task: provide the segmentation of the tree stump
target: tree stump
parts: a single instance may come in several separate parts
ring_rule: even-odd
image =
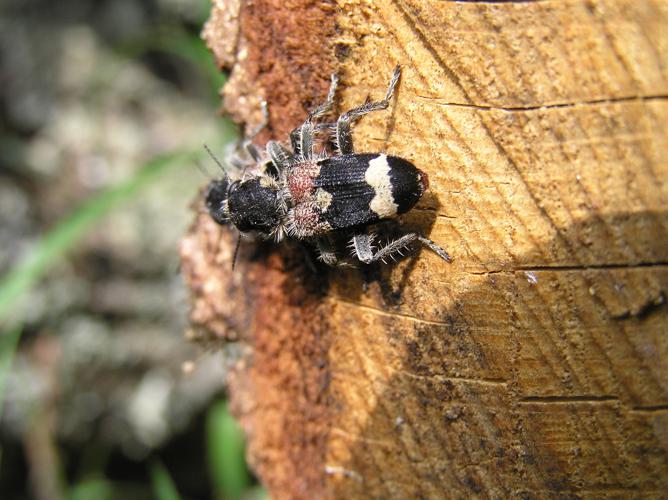
[[[225,107],[249,127],[259,122],[259,100],[269,102],[270,124],[259,140],[283,139],[326,94],[330,72],[341,75],[338,112],[383,94],[394,66],[401,63],[403,76],[389,110],[364,117],[355,129],[356,151],[386,152],[407,158],[430,176],[430,192],[401,222],[402,227],[420,229],[454,256],[451,265],[425,250],[392,266],[310,271],[299,247],[243,242],[236,270],[230,268],[236,233],[218,226],[202,212],[182,245],[183,268],[193,295],[192,320],[221,342],[239,341],[244,354],[228,380],[233,409],[248,435],[248,459],[273,498],[399,498],[580,496],[584,497],[665,496],[668,488],[668,136],[668,2],[656,0],[469,2],[413,0],[232,0],[217,1],[204,35],[231,78],[225,90]]]

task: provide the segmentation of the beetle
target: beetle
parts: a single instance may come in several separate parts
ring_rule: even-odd
[[[304,122],[290,133],[290,149],[275,141],[269,141],[263,150],[251,142],[262,126],[245,140],[239,153],[231,156],[227,161],[237,172],[236,176],[227,173],[221,178],[210,182],[205,193],[205,204],[212,219],[222,225],[231,223],[242,233],[254,233],[261,238],[279,241],[288,237],[312,243],[318,248],[320,259],[330,266],[346,264],[336,253],[336,240],[342,237],[348,239],[353,257],[366,264],[393,258],[415,242],[423,244],[449,263],[451,258],[444,249],[421,234],[414,232],[404,234],[396,240],[375,248],[376,236],[372,226],[384,220],[394,218],[412,209],[427,189],[429,184],[427,175],[406,159],[381,153],[355,153],[350,130],[355,121],[370,112],[387,109],[401,74],[398,65],[394,71],[384,98],[376,102],[367,102],[340,115],[335,122],[320,121],[333,107],[339,77],[333,74],[326,101],[308,114]],[[334,149],[332,154],[314,151],[318,136],[324,131]],[[262,109],[267,122],[266,104]]]

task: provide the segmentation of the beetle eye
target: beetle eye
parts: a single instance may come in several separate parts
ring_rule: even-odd
[[[205,203],[211,217],[219,224],[224,225],[229,220],[226,213],[225,202],[227,201],[228,195],[229,183],[227,178],[220,179],[211,181],[208,186],[205,197]]]

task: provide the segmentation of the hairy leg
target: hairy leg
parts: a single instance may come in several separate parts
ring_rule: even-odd
[[[335,94],[338,84],[338,77],[332,74],[330,88],[325,102],[310,112],[305,122],[299,127],[293,130],[290,134],[291,143],[295,156],[301,156],[305,159],[311,159],[313,156],[313,152],[315,128],[312,120],[319,118],[329,112],[333,106]]]
[[[372,246],[374,236],[367,234],[360,234],[353,237],[352,244],[355,254],[360,261],[368,264],[379,260],[383,262],[388,258],[394,258],[395,254],[403,255],[402,251],[407,249],[410,244],[417,241],[426,246],[446,261],[450,263],[451,259],[444,249],[429,239],[422,236],[417,233],[407,233],[398,239],[383,246],[376,250]]]
[[[393,94],[401,73],[400,66],[396,66],[391,79],[384,99],[376,102],[368,102],[341,115],[337,121],[335,135],[335,142],[337,149],[340,154],[349,154],[353,153],[353,147],[351,133],[351,124],[366,114],[373,111],[385,109],[389,106],[389,102]]]
[[[276,141],[270,141],[267,143],[266,150],[267,154],[279,173],[283,171],[288,167],[289,167],[293,160],[292,154],[284,147]]]
[[[319,254],[319,258],[326,264],[333,267],[337,266],[339,264],[339,260],[335,253],[334,249],[330,243],[326,238],[319,238],[315,241]]]

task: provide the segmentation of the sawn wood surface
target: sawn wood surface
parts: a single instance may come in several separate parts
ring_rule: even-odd
[[[449,265],[425,249],[397,264],[363,269],[309,270],[300,247],[244,242],[236,270],[230,270],[236,233],[219,228],[204,212],[198,216],[182,247],[184,273],[193,292],[193,321],[220,342],[239,341],[244,353],[229,381],[232,404],[249,437],[249,460],[273,498],[662,497],[668,492],[668,58],[668,2],[656,0],[469,2],[412,0],[256,1],[217,1],[204,37],[231,75],[224,102],[238,121],[257,124],[261,98],[269,102],[270,126],[258,139],[282,139],[326,93],[330,72],[341,75],[338,112],[383,94],[394,65],[402,64],[403,74],[390,110],[366,116],[355,129],[355,149],[404,156],[430,175],[430,190],[414,210],[401,219],[401,227],[419,229],[450,252],[454,261]]]

